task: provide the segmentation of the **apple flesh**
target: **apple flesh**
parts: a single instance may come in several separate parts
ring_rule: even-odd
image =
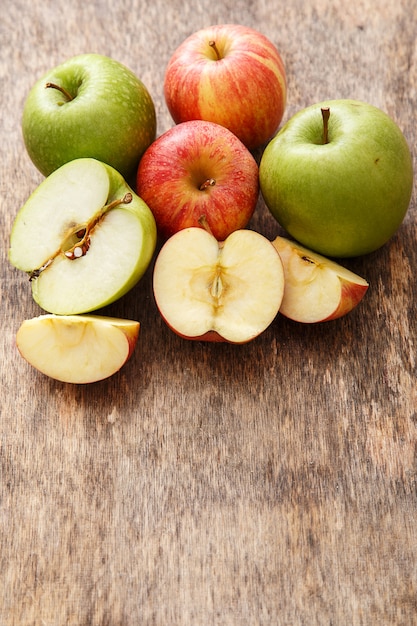
[[[176,123],[199,119],[215,122],[229,128],[251,150],[262,146],[274,135],[283,116],[286,103],[286,76],[284,64],[277,49],[270,40],[257,30],[239,24],[222,24],[201,29],[190,36],[177,48],[170,59],[165,72],[164,85],[165,100],[172,117]]]
[[[180,231],[171,237],[162,247],[155,263],[153,281],[155,301],[162,317],[170,328],[183,338],[198,340],[219,341],[239,344],[248,342],[259,335],[271,324],[278,312],[284,292],[284,274],[281,259],[271,242],[259,233],[243,229],[234,232],[221,244],[208,232],[201,228],[192,227]]]
[[[252,217],[259,196],[259,185],[258,166],[254,158],[241,141],[227,129],[217,124],[200,120],[196,120],[176,125],[159,137],[147,150],[141,160],[137,174],[137,192],[151,209],[155,218],[159,234],[165,239],[184,228],[198,226],[203,215],[213,235],[219,240],[223,240],[235,230],[244,228]]]
[[[98,54],[82,54],[71,58],[49,71],[34,84],[25,101],[22,119],[22,133],[28,153],[35,166],[46,176],[66,162],[83,157],[91,157],[111,165],[126,178],[135,173],[140,157],[156,135],[156,116],[154,104],[146,87],[134,73],[122,64],[111,58]]]
[[[16,345],[22,357],[31,365],[42,373],[54,379],[64,382],[78,384],[92,383],[109,377],[118,372],[132,354],[137,343],[140,325],[137,321],[90,315],[60,316],[47,314],[23,321],[16,335]]]
[[[45,311],[57,314],[78,314],[95,310],[113,302],[129,291],[144,274],[152,258],[156,244],[156,224],[149,207],[135,194],[115,169],[94,159],[77,159],[64,165],[46,178],[32,194],[16,216],[10,238],[9,260],[16,267],[30,275],[33,298]]]
[[[369,285],[366,280],[339,264],[300,245],[284,237],[278,236],[272,243],[279,253],[283,265],[285,278],[283,299],[280,308],[280,313],[286,317],[298,322],[313,323],[333,320],[339,318],[348,313],[363,299]]]
[[[413,166],[410,151],[404,136],[395,122],[381,110],[366,103],[353,100],[332,100],[313,105],[297,113],[280,130],[267,146],[262,156],[259,169],[261,191],[266,204],[280,225],[295,239],[310,249],[329,257],[353,257],[373,252],[386,243],[402,223],[409,205],[413,183]]]

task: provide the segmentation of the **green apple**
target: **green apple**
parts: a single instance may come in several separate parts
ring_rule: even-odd
[[[156,244],[156,224],[149,207],[136,195],[118,172],[108,165],[90,158],[73,160],[56,170],[40,184],[17,214],[11,231],[9,257],[11,264],[30,275],[34,300],[47,312],[59,314],[76,314],[96,310],[118,299],[133,287],[145,272],[152,258]]]
[[[22,133],[28,153],[35,166],[46,176],[68,161],[83,157],[93,157],[112,166],[127,178],[136,170],[140,157],[156,136],[156,117],[154,105],[148,90],[134,73],[116,60],[97,54],[83,54],[71,58],[48,72],[36,82],[30,91],[25,102],[22,119]]]
[[[59,381],[77,384],[92,383],[109,377],[119,371],[133,353],[138,337],[140,325],[138,321],[91,315],[58,316],[47,314],[23,321],[16,334],[16,344],[20,354],[29,364],[44,374]]]
[[[332,100],[313,105],[295,114],[283,127],[267,146],[260,162],[260,187],[265,202],[272,214],[286,231],[303,245],[326,256],[349,257],[373,252],[387,242],[400,226],[408,209],[413,186],[413,170],[411,154],[404,136],[395,122],[383,111],[369,104],[354,100]]]

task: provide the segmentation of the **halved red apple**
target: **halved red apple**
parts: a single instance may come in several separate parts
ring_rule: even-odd
[[[156,304],[164,320],[173,331],[184,338],[213,341],[223,341],[240,344],[254,339],[268,327],[277,315],[284,293],[284,274],[280,256],[269,240],[257,232],[244,229],[234,231],[220,244],[213,235],[203,228],[191,227],[175,233],[162,247],[155,263],[153,285]]]
[[[334,320],[350,312],[363,298],[369,286],[368,282],[363,278],[337,263],[304,247],[296,242],[283,237],[279,236],[272,242],[280,256],[284,267],[285,282],[283,298],[280,309],[281,314],[295,321],[307,323],[313,323]]]
[[[19,352],[26,361],[45,375],[60,381],[79,384],[95,382],[106,378],[116,373],[126,362],[132,354],[137,342],[140,325],[137,321],[94,315],[76,315],[60,316],[52,314],[47,314],[23,321],[16,335],[16,342]]]

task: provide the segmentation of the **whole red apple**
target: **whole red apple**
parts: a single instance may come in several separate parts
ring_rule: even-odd
[[[183,228],[201,226],[202,219],[218,241],[224,240],[230,233],[247,225],[255,209],[259,193],[258,165],[250,152],[233,133],[221,125],[200,120],[194,120],[176,125],[163,134],[148,147],[139,164],[137,175],[137,193],[152,210],[159,234],[164,240]]]
[[[215,122],[229,128],[251,150],[263,145],[275,134],[283,116],[286,103],[286,73],[282,59],[277,49],[269,39],[259,32],[243,25],[223,24],[205,28],[194,33],[179,46],[170,59],[165,72],[164,87],[165,100],[172,117],[176,123],[197,119]]]

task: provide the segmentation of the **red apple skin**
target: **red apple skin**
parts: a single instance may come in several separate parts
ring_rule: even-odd
[[[193,341],[198,341],[212,343],[227,343],[235,345],[242,345],[248,343],[257,337],[256,336],[248,338],[246,341],[238,342],[233,342],[225,338],[216,331],[214,330],[210,330],[203,334],[198,336],[188,336],[178,332],[174,327],[173,328],[162,314],[160,315],[170,330],[183,339]]]
[[[178,123],[194,119],[202,119],[218,123],[230,129],[251,151],[263,145],[276,133],[286,107],[287,79],[283,61],[277,49],[268,38],[259,32],[243,25],[223,24],[202,29],[190,36],[177,48],[167,65],[164,81],[164,94],[167,106],[174,121]],[[210,42],[214,42],[221,56],[220,61]]]
[[[354,309],[364,297],[368,289],[369,285],[361,285],[348,282],[341,278],[342,291],[339,305],[333,313],[322,321],[329,321],[337,319],[345,315]]]
[[[259,194],[259,183],[258,166],[253,156],[240,140],[223,126],[201,120],[194,120],[176,125],[159,137],[146,151],[139,164],[137,175],[137,193],[152,210],[160,237],[166,239],[184,228],[201,225],[200,219],[204,216],[209,229],[218,241],[224,241],[231,232],[246,227],[255,209]],[[204,190],[199,189],[206,181],[211,181]]]

